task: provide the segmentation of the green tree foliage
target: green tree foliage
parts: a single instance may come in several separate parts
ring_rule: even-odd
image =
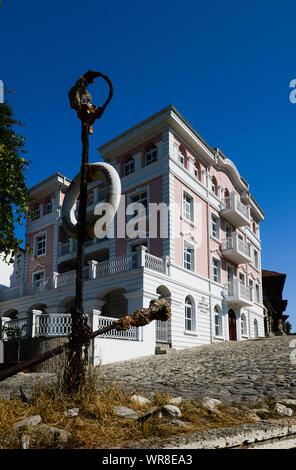
[[[291,332],[292,326],[290,322],[288,321],[286,321],[285,324],[285,329],[287,335],[288,333],[288,336]]]
[[[23,156],[26,152],[24,149],[25,138],[15,133],[13,127],[17,125],[22,126],[20,122],[14,118],[12,108],[6,103],[0,103],[0,253],[3,254],[6,261],[11,263],[19,254],[21,245],[23,240],[16,238],[15,231],[17,225],[23,225],[24,220],[29,214],[29,204],[33,200],[26,185],[24,173],[28,168],[29,162]]]

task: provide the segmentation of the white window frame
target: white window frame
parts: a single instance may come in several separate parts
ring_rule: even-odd
[[[44,289],[40,289],[40,282],[38,281],[42,281],[45,280],[45,269],[38,271],[32,273],[32,291],[33,293],[37,293],[39,291]],[[41,274],[39,273],[43,273],[44,275],[41,279],[37,280],[34,279],[36,275]]]
[[[130,155],[125,160],[123,166],[123,175],[124,177],[128,176],[133,173],[134,173],[135,169],[135,161],[134,157]]]
[[[47,215],[53,212],[53,203],[52,198],[51,198],[47,200],[45,206],[45,215]],[[48,208],[47,210],[49,202],[51,205],[51,209],[52,210],[48,211]]]
[[[183,243],[183,268],[189,271],[195,272],[195,248],[191,243],[186,240],[184,240]],[[185,248],[189,250],[191,250],[191,261],[190,268],[189,268],[185,266]]]
[[[183,189],[182,198],[182,210],[183,218],[188,221],[192,224],[194,224],[194,197],[188,192]],[[190,199],[190,200],[189,204],[187,201],[188,206],[187,207],[189,206],[189,218],[187,215],[188,211],[185,210],[185,200],[186,198]]]
[[[157,144],[151,143],[148,147],[145,153],[145,166],[148,166],[153,163],[157,161],[158,157],[158,149],[156,145]]]
[[[47,232],[45,231],[34,236],[34,248],[33,253],[34,251],[34,256],[38,257],[38,258],[46,255],[47,253]],[[38,244],[37,239],[45,235],[45,252],[41,254],[36,253],[38,252],[37,244],[37,242]]]
[[[256,303],[260,303],[260,288],[259,284],[256,283],[255,286],[255,295]]]
[[[41,218],[42,214],[42,209],[40,204],[38,204],[38,206],[34,208],[34,216],[33,220],[37,220]]]
[[[214,313],[215,331],[215,337],[216,337],[220,338],[223,337],[223,326],[222,313],[221,309],[219,305],[215,305],[214,309]]]
[[[245,313],[242,313],[241,318],[241,337],[248,337],[247,324],[247,318]]]
[[[186,296],[185,300],[184,313],[184,327],[185,333],[187,332],[192,333],[196,332],[196,323],[195,308],[195,304],[193,300],[190,296]],[[188,308],[190,305],[190,315],[188,315]],[[189,326],[187,322],[191,323],[190,324],[190,328],[187,328],[187,324]]]
[[[220,284],[221,282],[221,261],[220,259],[213,256],[212,257],[212,277],[213,281]],[[215,270],[217,270],[217,275],[215,274]],[[217,263],[217,265],[214,264]],[[214,278],[217,277],[217,279]]]
[[[246,282],[246,277],[244,273],[240,272],[238,277],[239,279],[240,284],[244,286],[247,284],[245,284]],[[241,282],[242,278],[243,276],[243,283]]]
[[[220,218],[216,213],[212,212],[211,213],[210,223],[211,229],[211,237],[215,239],[216,240],[220,241]],[[214,235],[213,226],[214,222],[216,225],[216,231]],[[213,220],[214,218],[215,220],[215,221]]]
[[[148,221],[149,213],[149,198],[150,196],[148,187],[144,187],[137,191],[128,195],[128,205],[134,203],[140,203],[142,204],[141,200],[139,201],[133,201],[133,198],[140,196],[140,199],[142,194],[146,193],[146,197],[147,203],[145,210],[146,211],[145,215]],[[137,216],[141,216],[142,213],[140,212],[141,213],[131,215],[126,217],[129,220]]]
[[[179,147],[178,152],[178,161],[184,168],[185,166],[185,154],[182,148]]]
[[[258,271],[259,267],[259,254],[257,250],[255,248],[254,251],[254,266]]]

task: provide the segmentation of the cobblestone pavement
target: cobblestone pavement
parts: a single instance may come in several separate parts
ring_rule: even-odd
[[[185,399],[208,396],[227,402],[245,401],[250,402],[260,401],[267,394],[276,399],[292,398],[296,400],[296,364],[292,364],[289,358],[291,351],[289,344],[294,337],[283,336],[265,339],[236,342],[219,343],[172,352],[166,355],[159,355],[110,364],[100,367],[99,371],[106,381],[120,382],[128,392],[136,390],[149,397],[153,392],[168,392],[175,396],[181,396]],[[46,373],[19,374],[0,383],[0,397],[11,398],[19,394],[19,388],[21,384],[24,392],[30,396],[33,383],[41,382],[52,383],[56,378],[54,374]]]
[[[292,350],[288,345],[294,337],[283,336],[238,342],[219,343],[172,352],[166,355],[158,355],[100,366],[104,376],[108,380],[120,380],[126,390],[131,391],[135,389],[148,396],[157,391],[167,392],[187,399],[191,398],[208,396],[228,402],[244,401],[249,402],[259,401],[266,395],[270,395],[275,399],[296,398],[296,364],[292,364],[289,357]]]
[[[20,386],[28,399],[31,398],[33,385],[37,386],[39,385],[46,384],[50,385],[56,382],[56,375],[52,373],[21,373],[9,378],[4,381],[0,382],[0,398],[9,399],[15,398],[20,396]]]

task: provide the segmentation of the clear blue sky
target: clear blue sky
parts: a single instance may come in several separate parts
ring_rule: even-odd
[[[14,0],[2,0],[0,11],[0,77],[15,95],[6,95],[14,105],[15,116],[26,124],[23,134],[31,163],[27,178],[30,186],[58,171],[71,178],[78,172],[80,161],[80,124],[73,110],[69,107],[67,93],[78,77],[90,68],[109,74],[114,84],[114,97],[102,120],[96,123],[91,141],[91,161],[97,161],[95,148],[169,104],[173,104],[207,141],[210,145],[219,147],[237,166],[241,174],[249,182],[251,191],[265,212],[267,217],[261,226],[263,268],[288,273],[284,295],[289,301],[287,311],[296,330],[295,217],[296,128],[296,105],[289,102],[289,82],[296,77],[295,35],[296,2],[291,0],[206,1],[191,0],[175,1],[160,0],[140,1],[89,0],[85,3],[77,0],[53,0],[49,2]],[[103,83],[89,88],[96,104],[102,103],[107,89]]]

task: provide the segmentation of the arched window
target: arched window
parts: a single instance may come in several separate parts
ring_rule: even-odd
[[[194,175],[196,179],[200,181],[201,179],[201,172],[199,164],[196,162],[195,161],[194,168]]]
[[[214,308],[215,320],[215,335],[218,336],[222,336],[222,319],[221,310],[219,306],[217,304]]]
[[[241,316],[241,336],[247,336],[247,323],[245,314],[243,313]]]
[[[45,213],[46,215],[52,212],[52,199],[48,199],[45,206]]]
[[[229,190],[226,188],[225,191],[225,198],[229,198],[230,196]]]
[[[258,338],[259,334],[258,329],[258,323],[256,319],[254,321],[254,337],[257,338]]]
[[[153,144],[148,147],[148,148],[145,155],[145,164],[146,166],[151,164],[157,160],[157,147]]]
[[[134,172],[135,168],[135,162],[133,157],[131,156],[129,156],[124,162],[123,175],[126,176],[127,176]]]
[[[185,300],[185,330],[188,331],[195,331],[196,327],[195,326],[195,316],[194,305],[192,300],[188,295]]]
[[[212,177],[212,184],[211,189],[213,193],[217,196],[218,194],[218,187],[217,182],[215,177]]]
[[[184,150],[180,147],[179,149],[178,156],[179,163],[185,167],[186,166],[185,163],[185,154]]]

